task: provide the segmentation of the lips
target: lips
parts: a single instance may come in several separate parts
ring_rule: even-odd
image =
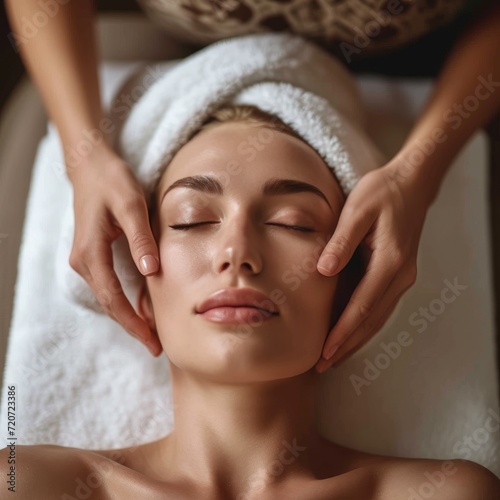
[[[275,304],[270,298],[258,291],[248,288],[226,288],[216,292],[211,295],[195,309],[198,314],[202,314],[212,309],[225,308],[231,307],[234,308],[252,308],[270,316],[279,314],[278,310]]]

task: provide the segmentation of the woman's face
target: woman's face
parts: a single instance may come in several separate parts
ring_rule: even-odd
[[[181,369],[214,379],[237,382],[261,381],[295,376],[312,368],[318,360],[330,326],[332,307],[339,277],[325,277],[315,270],[319,255],[335,229],[344,199],[339,185],[318,154],[304,142],[292,136],[254,124],[232,122],[217,125],[199,133],[178,152],[167,168],[157,191],[157,231],[162,270],[156,275],[146,278],[150,299],[145,292],[140,295],[140,311],[157,331],[164,350],[172,364]],[[214,293],[227,287],[251,289],[265,295],[267,300],[251,300],[251,305],[276,311],[272,316],[258,308],[222,308],[210,310],[204,314],[198,312],[204,301]]]

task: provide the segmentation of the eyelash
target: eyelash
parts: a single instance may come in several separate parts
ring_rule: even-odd
[[[209,224],[213,224],[217,222],[198,222],[200,223],[186,224],[180,224],[170,225],[169,227],[176,230],[188,230],[194,227]],[[267,225],[272,225],[302,232],[315,232],[315,230],[311,228],[301,226],[289,225],[274,223],[270,223]]]

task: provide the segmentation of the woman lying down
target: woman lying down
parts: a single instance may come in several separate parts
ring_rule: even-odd
[[[122,133],[122,148],[134,167],[134,154],[148,160],[136,170],[150,198],[150,219],[163,264],[159,274],[144,278],[138,297],[138,310],[157,333],[169,361],[175,423],[172,433],[152,443],[115,450],[88,450],[49,445],[18,446],[17,499],[229,499],[420,500],[419,487],[432,476],[439,484],[431,498],[445,500],[499,500],[500,482],[488,469],[469,461],[402,458],[375,455],[343,447],[320,436],[315,426],[314,409],[320,375],[314,369],[328,332],[343,308],[358,276],[355,258],[338,276],[326,277],[315,271],[294,288],[282,280],[285,273],[318,254],[332,234],[350,186],[364,168],[375,168],[375,151],[358,127],[334,109],[336,96],[330,102],[302,88],[269,81],[255,86],[252,91],[231,99],[214,109],[207,108],[201,124],[173,125],[165,134],[178,130],[189,131],[180,141],[163,141],[151,131],[151,140],[133,145],[126,137],[149,97],[161,94],[161,80],[137,103]],[[260,137],[264,145],[253,156],[243,152],[251,137]],[[334,138],[330,141],[314,140],[316,122]],[[344,71],[333,63],[327,69],[340,72],[336,80],[347,86]],[[3,449],[0,465],[4,479],[7,473],[7,449]],[[297,108],[291,108],[286,95],[294,97]],[[322,118],[325,108],[334,120]],[[250,43],[254,37],[246,37],[238,43]],[[337,89],[334,96],[350,95]],[[228,50],[224,44],[214,48]]]

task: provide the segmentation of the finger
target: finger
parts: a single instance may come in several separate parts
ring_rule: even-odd
[[[334,327],[330,333],[323,349],[323,356],[327,359],[333,355],[334,350],[342,344],[362,322],[368,318],[372,313],[376,304],[384,294],[400,268],[399,264],[394,265],[393,259],[387,256],[386,252],[375,250],[372,255],[365,274],[354,291],[348,303]]]
[[[120,212],[120,218],[117,219],[127,239],[132,257],[139,271],[144,275],[150,275],[156,273],[159,268],[159,257],[157,245],[152,233],[150,225],[147,207],[145,200],[139,198],[125,206]]]
[[[353,354],[358,350],[380,331],[394,310],[397,304],[404,292],[402,292],[371,326],[370,329],[364,329],[354,332],[352,341],[350,339],[337,352],[329,361],[330,365],[338,364]]]
[[[358,350],[379,332],[393,312],[399,301],[406,291],[405,288],[394,297],[392,292],[401,286],[395,279],[390,287],[394,286],[393,290],[386,293],[384,303],[377,308],[376,316],[373,321],[363,323],[339,348],[329,360],[322,358],[317,365],[317,371],[322,373],[334,365],[338,365]]]
[[[361,347],[355,340],[351,342],[352,337],[360,338],[365,337],[367,341],[379,331],[393,312],[398,303],[401,298],[416,281],[416,269],[407,268],[407,271],[398,273],[388,287],[382,298],[376,306],[372,315],[362,322],[346,341],[340,346],[337,352],[343,351],[344,344],[348,350],[350,346],[355,345]]]
[[[346,203],[342,211],[336,228],[331,238],[323,250],[317,265],[318,271],[326,276],[332,276],[338,273],[345,267],[352,257],[357,247],[369,231],[376,217],[370,217],[364,212],[350,210]]]
[[[88,266],[91,274],[93,289],[99,301],[109,315],[114,319],[128,332],[145,344],[153,355],[158,355],[161,351],[161,345],[158,338],[152,334],[148,325],[135,311],[125,295],[120,282],[113,268],[113,263],[111,245],[106,242],[102,242],[95,250],[94,258],[91,259],[92,264]]]

